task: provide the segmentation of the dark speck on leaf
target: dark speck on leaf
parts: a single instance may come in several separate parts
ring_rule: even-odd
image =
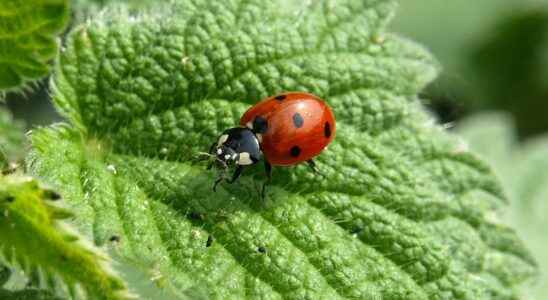
[[[15,201],[16,200],[14,196],[10,195],[9,194],[6,198],[6,201],[9,203],[11,203]]]
[[[266,251],[265,247],[261,246],[259,247],[258,247],[257,251],[261,253],[266,253]]]
[[[356,234],[360,233],[363,229],[364,228],[358,227],[354,227],[351,231],[352,234]]]
[[[206,243],[206,247],[210,247],[212,244],[214,240],[213,236],[211,235],[209,235]]]
[[[190,212],[189,216],[192,220],[196,220],[199,221],[203,220],[204,217],[202,213],[194,211]]]
[[[46,197],[51,200],[57,200],[61,199],[61,195],[60,194],[56,192],[51,190],[47,190],[45,196]]]
[[[112,235],[109,239],[110,242],[120,242],[121,239],[120,236],[116,235]]]

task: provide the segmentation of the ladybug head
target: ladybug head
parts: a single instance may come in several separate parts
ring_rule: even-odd
[[[239,156],[234,149],[228,146],[221,144],[222,145],[216,147],[215,153],[217,160],[223,163],[228,166],[232,164]]]
[[[250,129],[243,127],[235,127],[224,131],[217,141],[210,149],[210,154],[216,157],[217,165],[226,168],[230,165],[234,164],[239,165],[252,165],[259,161],[262,155],[257,137]]]

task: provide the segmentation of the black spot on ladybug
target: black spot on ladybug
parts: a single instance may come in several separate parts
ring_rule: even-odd
[[[275,97],[276,100],[281,101],[285,100],[286,99],[286,95],[282,95],[284,94],[280,95],[279,95]]]
[[[120,236],[116,235],[112,235],[109,239],[110,242],[120,242],[121,239]]]
[[[299,128],[303,126],[304,122],[304,120],[301,114],[297,112],[293,116],[293,122],[296,128]]]
[[[327,139],[328,138],[331,136],[331,127],[329,122],[326,122],[324,125],[324,135]]]
[[[291,156],[296,157],[298,157],[299,156],[301,151],[300,147],[296,146],[293,146],[290,150],[290,152]]]
[[[257,248],[257,251],[261,253],[266,253],[266,248],[262,246],[261,246]]]
[[[212,244],[214,240],[213,236],[211,235],[209,235],[207,240],[206,243],[206,247],[210,247]]]
[[[253,130],[255,133],[259,133],[263,134],[267,131],[268,127],[268,123],[266,119],[265,118],[261,116],[256,116],[253,122]]]

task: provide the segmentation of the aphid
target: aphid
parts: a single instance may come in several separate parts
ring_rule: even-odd
[[[261,195],[264,199],[265,186],[271,180],[272,166],[292,166],[306,161],[313,171],[317,172],[313,159],[334,139],[336,127],[334,114],[327,104],[315,95],[301,92],[290,92],[266,98],[247,110],[240,119],[240,126],[225,130],[218,139],[209,149],[209,155],[215,157],[215,161],[210,164],[208,169],[212,167],[214,163],[224,171],[230,166],[235,165],[235,170],[231,178],[225,181],[232,183],[237,180],[246,166],[253,165],[263,159],[267,180],[263,185]],[[223,171],[215,182],[213,189],[225,179]]]
[[[61,199],[61,195],[58,193],[52,190],[45,190],[44,193],[45,198],[49,199],[54,201],[57,200]]]
[[[213,243],[214,239],[212,235],[208,235],[208,238],[206,242],[206,247],[210,247]]]
[[[120,242],[121,238],[120,236],[116,235],[112,235],[109,239],[110,242]]]
[[[201,221],[204,219],[204,215],[202,213],[195,211],[193,211],[189,213],[189,215],[192,220]]]

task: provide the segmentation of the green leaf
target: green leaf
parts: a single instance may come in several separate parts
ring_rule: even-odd
[[[116,14],[80,26],[73,31],[56,68],[53,90],[55,104],[71,123],[36,130],[32,136],[34,150],[28,160],[30,168],[63,192],[77,216],[78,227],[98,245],[109,245],[112,236],[121,237],[115,248],[119,255],[148,267],[155,283],[183,292],[200,286],[212,298],[348,298],[423,299],[456,297],[469,299],[516,298],[515,287],[535,272],[534,261],[512,230],[492,217],[506,204],[500,186],[489,168],[434,125],[419,105],[416,94],[437,75],[438,66],[421,46],[385,31],[396,5],[394,1],[320,1],[309,4],[252,1],[185,1],[164,14],[130,18]],[[204,151],[224,128],[235,125],[244,109],[264,97],[293,89],[317,93],[333,107],[338,121],[336,140],[316,161],[327,179],[317,178],[304,167],[277,168],[265,203],[259,199],[252,176],[246,176],[236,185],[223,184],[215,194],[211,190],[215,174],[193,160],[199,151]],[[250,174],[263,174],[259,165],[249,170]]]
[[[58,221],[72,216],[68,211],[52,204],[51,200],[60,197],[49,190],[41,188],[37,181],[29,177],[18,174],[0,177],[0,238],[0,249],[4,261],[21,267],[31,274],[43,273],[44,280],[52,288],[56,286],[57,278],[61,278],[73,296],[81,295],[78,291],[77,284],[81,285],[90,297],[94,299],[129,299],[129,294],[122,281],[110,271],[107,261],[107,257],[97,249],[79,242],[79,237],[67,229]],[[31,289],[14,292],[0,290],[0,295],[9,294],[16,299],[49,294],[42,291]]]
[[[116,266],[121,275],[132,289],[132,292],[137,293],[141,299],[155,299],[170,300],[183,299],[202,300],[209,299],[207,290],[202,286],[196,286],[183,290],[179,290],[172,286],[164,278],[158,277],[162,274],[152,265],[148,266],[143,264],[141,261],[130,261],[125,258],[119,256],[113,255],[113,259],[117,262]]]
[[[498,0],[485,0],[472,5],[464,1],[443,2],[435,0],[417,0],[413,1],[402,1],[399,10],[399,17],[395,19],[391,27],[395,30],[413,38],[428,46],[439,60],[443,63],[447,84],[466,85],[475,84],[461,77],[468,70],[470,53],[492,36],[492,30],[497,29],[499,23],[510,17],[515,13],[538,10],[547,7],[545,1],[529,0],[507,0],[502,3]],[[486,99],[476,99],[481,102]],[[520,42],[518,47],[522,46]]]
[[[68,0],[1,0],[0,5],[0,90],[20,88],[26,82],[38,79],[49,74],[49,62],[56,56],[58,49],[57,36],[63,29],[67,23],[69,14]]]
[[[170,3],[170,1],[162,0],[109,0],[73,0],[73,6],[75,7],[76,13],[82,13],[88,14],[88,17],[101,11],[101,9],[114,7],[119,8],[124,8],[136,13],[140,11],[152,8],[155,6],[162,5],[165,3]]]
[[[18,159],[18,158],[23,157],[23,146],[24,140],[23,129],[23,125],[19,120],[14,120],[8,111],[0,107],[0,169],[4,169],[8,163]]]
[[[73,8],[73,12],[72,20],[74,24],[82,23],[99,16],[106,10],[115,10],[122,11],[128,14],[140,14],[144,11],[154,10],[158,10],[158,8],[164,8],[171,4],[174,1],[168,0],[74,0],[70,3]]]
[[[476,115],[465,120],[459,125],[458,132],[469,139],[471,148],[484,156],[498,171],[510,194],[511,206],[510,214],[505,215],[505,219],[516,227],[519,233],[538,260],[542,276],[538,279],[536,287],[524,289],[526,299],[543,299],[548,297],[548,255],[546,251],[548,244],[548,238],[546,234],[548,207],[548,176],[546,172],[548,165],[548,136],[545,135],[522,143],[518,143],[515,130],[512,126],[512,119],[503,114],[486,113]]]
[[[0,299],[21,300],[62,300],[62,298],[57,297],[50,292],[46,291],[47,290],[42,290],[31,288],[26,289],[18,291],[11,291],[0,288]]]

